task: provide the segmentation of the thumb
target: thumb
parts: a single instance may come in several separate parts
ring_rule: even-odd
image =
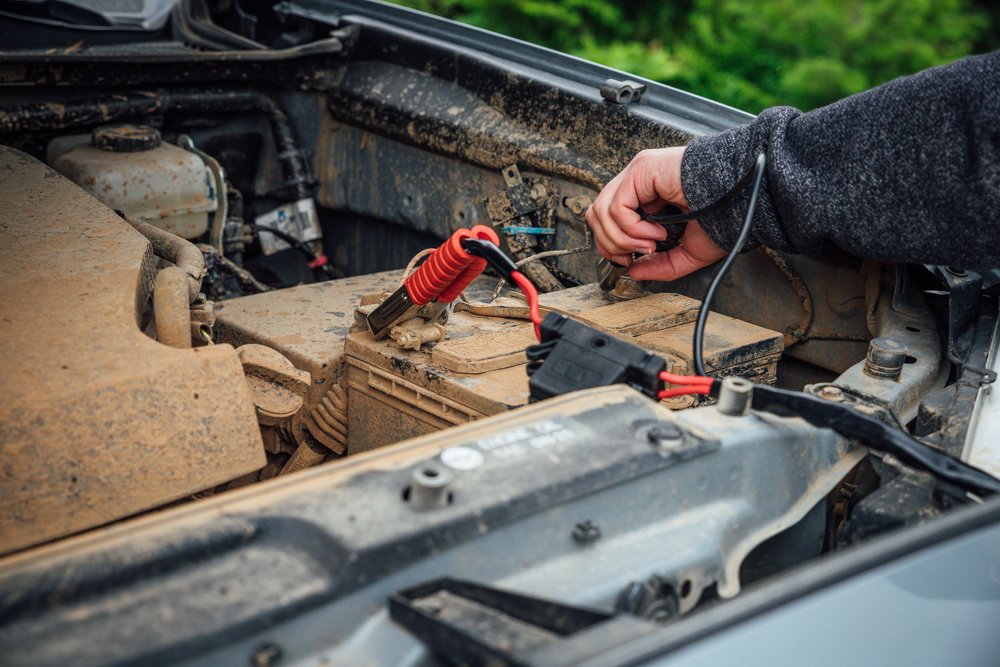
[[[665,253],[657,253],[639,258],[630,266],[629,273],[634,280],[648,280],[671,281],[687,275],[712,263],[713,260],[706,260],[695,257],[683,246],[678,246]]]
[[[712,241],[696,221],[691,221],[687,225],[680,244],[666,253],[657,253],[640,258],[633,263],[630,269],[630,275],[636,280],[674,280],[687,275],[716,261],[725,255],[724,251]]]

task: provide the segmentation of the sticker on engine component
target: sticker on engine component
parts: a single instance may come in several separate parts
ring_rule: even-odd
[[[441,462],[445,465],[457,470],[471,470],[479,467],[484,463],[485,459],[484,455],[479,451],[468,447],[457,446],[448,448],[442,451],[440,455]]]
[[[500,434],[478,440],[474,443],[480,450],[499,459],[507,459],[526,455],[534,452],[543,451],[552,459],[556,450],[561,449],[560,445],[565,445],[584,437],[589,429],[565,419],[555,419],[542,421],[508,430]]]
[[[315,204],[312,198],[306,198],[274,209],[257,217],[255,221],[263,254],[270,255],[290,247],[288,243],[276,235],[268,232],[266,228],[272,228],[289,235],[302,242],[316,241],[322,238],[322,231],[319,225]]]
[[[502,229],[503,233],[507,235],[521,234],[536,235],[553,235],[557,232],[554,228],[542,227],[518,226],[504,226]]]

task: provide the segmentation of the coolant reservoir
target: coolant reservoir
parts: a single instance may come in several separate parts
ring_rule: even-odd
[[[123,211],[130,219],[139,219],[188,239],[197,238],[206,232],[210,215],[217,207],[211,174],[199,155],[162,141],[160,134],[155,128],[142,125],[119,125],[100,126],[90,135],[76,135],[56,138],[48,145],[47,158],[52,167],[69,178],[109,207]]]

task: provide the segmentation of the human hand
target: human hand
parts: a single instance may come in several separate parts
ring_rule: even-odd
[[[635,280],[674,280],[710,264],[724,256],[725,252],[712,241],[696,221],[689,222],[678,246],[665,253],[654,253],[655,242],[666,238],[666,231],[662,226],[641,220],[635,209],[641,208],[649,214],[656,213],[668,204],[673,204],[685,211],[690,210],[681,187],[680,169],[684,146],[643,151],[637,154],[626,168],[607,184],[584,216],[594,233],[598,251],[603,257],[622,265],[630,265],[629,273]],[[644,254],[637,261],[632,261],[632,253]]]

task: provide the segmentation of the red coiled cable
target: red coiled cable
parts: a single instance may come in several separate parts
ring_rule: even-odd
[[[487,260],[468,254],[460,243],[464,238],[477,238],[499,245],[499,239],[495,231],[485,225],[477,225],[471,230],[463,228],[458,230],[431,254],[429,258],[422,264],[407,278],[405,283],[412,302],[418,305],[423,305],[435,299],[443,303],[452,303],[461,293],[486,267]]]
[[[405,285],[412,302],[418,305],[427,304],[436,298],[458,278],[473,261],[474,257],[467,253],[461,246],[461,239],[472,236],[470,230],[463,228],[458,230],[431,254],[429,258],[414,271],[405,281]]]
[[[453,302],[472,281],[481,274],[487,265],[487,260],[481,257],[469,255],[473,260],[437,297],[438,302],[449,303]],[[490,242],[499,246],[499,237],[493,229],[484,225],[476,225],[464,236],[460,238],[476,238]]]

